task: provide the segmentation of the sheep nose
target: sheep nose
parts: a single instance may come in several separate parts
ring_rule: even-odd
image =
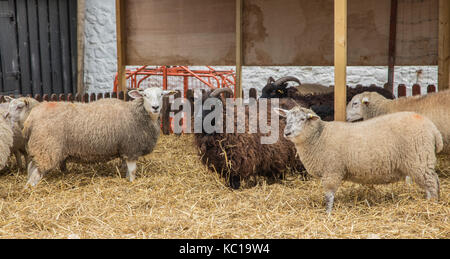
[[[287,132],[286,131],[285,136],[290,136],[291,134],[291,132]]]
[[[159,106],[153,106],[151,107],[155,110],[158,110],[159,108]]]

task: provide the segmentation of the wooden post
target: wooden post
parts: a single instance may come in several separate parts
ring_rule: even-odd
[[[116,0],[116,22],[117,44],[117,59],[118,81],[118,86],[117,91],[119,92],[124,91],[126,95],[127,90],[126,83],[126,36],[125,30],[126,30],[125,4],[125,0]]]
[[[85,93],[84,74],[84,63],[85,45],[84,43],[85,39],[85,35],[84,31],[85,27],[85,0],[77,0],[77,51],[78,55],[77,60],[77,93],[83,94]]]
[[[397,16],[398,4],[398,0],[391,0],[391,6],[390,23],[389,44],[389,48],[388,53],[389,51],[388,66],[388,89],[392,92],[393,92],[394,84],[394,70],[396,58],[396,46],[397,24]]]
[[[439,31],[438,62],[438,85],[439,91],[444,90],[450,88],[450,34],[450,2],[447,0],[439,0]]]
[[[168,83],[167,66],[163,66],[163,90],[167,90],[168,88]]]
[[[242,40],[242,26],[243,4],[243,0],[236,0],[236,76],[235,97],[238,98],[242,98],[242,65],[243,61]]]
[[[346,121],[346,77],[347,55],[347,0],[335,0],[335,36],[335,49],[334,53],[335,65],[335,119],[337,121]]]

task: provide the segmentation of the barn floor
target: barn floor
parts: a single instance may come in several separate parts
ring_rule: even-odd
[[[4,170],[0,175],[0,238],[450,238],[450,162],[440,159],[439,170],[441,185],[441,201],[429,202],[424,199],[422,191],[414,185],[408,185],[403,182],[384,186],[377,186],[373,189],[346,182],[337,193],[333,214],[329,218],[324,211],[324,201],[319,179],[304,181],[289,175],[286,181],[269,185],[260,180],[256,187],[234,191],[224,186],[223,180],[207,170],[201,163],[192,142],[192,136],[162,136],[154,153],[139,162],[136,182],[130,183],[118,173],[119,160],[104,164],[80,166],[75,164],[68,164],[69,173],[53,172],[47,175],[36,188],[24,190],[27,174],[18,172],[16,168]]]

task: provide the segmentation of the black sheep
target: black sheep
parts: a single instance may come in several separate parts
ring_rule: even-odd
[[[304,95],[299,93],[297,88],[293,87],[287,87],[287,82],[290,81],[300,82],[299,79],[295,80],[295,77],[285,77],[275,81],[270,77],[268,83],[263,89],[263,93],[260,98],[291,98],[296,101],[305,105],[304,107],[311,109],[325,121],[330,121],[334,120],[334,92],[319,94],[308,94]],[[365,92],[376,92],[388,99],[394,99],[395,97],[391,92],[383,88],[375,86],[363,87],[365,86],[359,86],[352,88],[347,86],[347,103],[356,95]]]

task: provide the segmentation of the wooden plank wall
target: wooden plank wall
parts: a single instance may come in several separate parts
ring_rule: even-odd
[[[238,0],[211,1],[207,0],[190,0],[188,5],[186,1],[172,0],[158,1],[152,0],[117,0],[125,3],[126,51],[127,65],[236,65],[236,24],[235,19]],[[334,0],[244,0],[242,14],[243,66],[332,66],[334,62],[333,40]],[[390,8],[391,0],[348,0],[348,66],[388,66],[389,42]],[[398,10],[397,65],[437,65],[438,29],[439,0],[400,0]]]
[[[235,0],[223,0],[219,1],[203,0],[191,0],[187,1],[173,0],[156,1],[140,0],[125,0],[125,7],[126,51],[127,65],[224,65],[235,64],[235,10]]]
[[[439,90],[450,89],[450,1],[446,0],[440,0],[439,3],[439,63],[438,80]]]
[[[293,66],[332,66],[334,61],[333,50],[333,26],[334,0],[282,0],[272,1],[246,0],[244,4],[244,64],[250,66],[268,65]],[[388,66],[390,0],[348,0],[348,66]],[[438,23],[438,0],[424,0],[418,1],[399,1],[398,36],[396,40],[397,50],[397,65],[437,65]]]
[[[14,92],[19,86],[19,73],[18,75],[19,67],[17,45],[17,33],[15,29],[14,6],[14,2],[11,0],[7,1],[1,1],[0,4],[0,91],[9,92]]]
[[[77,44],[76,40],[77,34],[77,25],[76,21],[77,15],[77,1],[65,0],[16,0],[15,3],[16,10],[18,49],[20,65],[20,86],[17,92],[24,95],[33,94],[49,94],[51,93],[62,94],[76,93],[77,89]]]

